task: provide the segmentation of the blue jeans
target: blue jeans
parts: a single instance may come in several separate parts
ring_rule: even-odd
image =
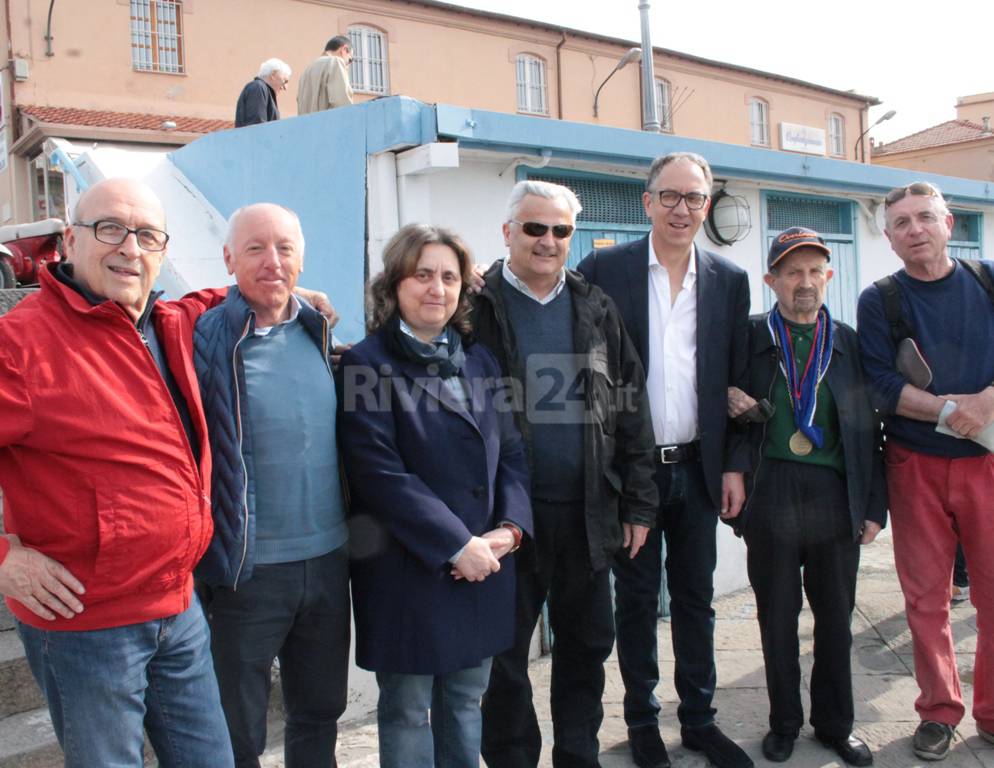
[[[670,595],[671,630],[675,663],[675,687],[680,700],[677,712],[681,725],[691,729],[713,723],[715,711],[712,704],[716,683],[714,647],[713,575],[717,556],[716,538],[717,512],[709,496],[699,461],[656,466],[656,480],[661,500],[656,527],[650,530],[645,544],[633,560],[621,549],[614,562],[616,643],[620,671],[625,685],[624,716],[629,728],[657,725],[660,706],[653,692],[659,679],[657,647],[657,611],[661,582],[662,539],[665,535],[667,584]]]
[[[196,597],[182,614],[153,621],[108,629],[76,632],[43,630],[18,622],[18,629],[34,676],[47,700],[54,729],[63,750],[66,768],[140,768],[143,764],[143,723],[162,768],[226,768],[234,765],[209,649],[209,630]]]
[[[377,681],[380,689],[377,716],[381,768],[478,768],[480,756],[481,722],[480,701],[489,681],[491,662],[489,658],[482,661],[480,666],[436,676],[388,673],[377,673]]]

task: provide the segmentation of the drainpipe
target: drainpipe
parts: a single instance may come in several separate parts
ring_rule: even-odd
[[[859,159],[860,143],[865,134],[864,127],[864,114],[868,112],[869,106],[864,106],[859,112],[859,120],[860,138],[855,149],[855,159],[858,163]],[[865,161],[865,150],[864,152],[864,163]]]
[[[556,47],[557,81],[557,103],[558,119],[563,120],[563,102],[562,87],[563,83],[561,57],[561,50],[567,41],[566,31],[561,28],[561,40]]]
[[[642,130],[659,133],[660,129],[655,97],[654,64],[654,51],[651,44],[649,18],[649,0],[640,0],[638,5],[640,13],[642,49],[643,53],[641,61],[642,71],[642,101],[643,123]]]
[[[46,34],[45,34],[44,39],[46,42],[46,57],[54,57],[54,52],[52,46],[53,38],[51,33],[52,31],[52,14],[55,0],[50,0],[47,18]]]
[[[16,83],[13,76],[12,33],[10,0],[4,0],[4,7],[8,48],[6,55],[6,64],[3,68],[8,72],[8,88],[9,110],[7,105],[0,104],[0,108],[5,109],[11,137],[8,147],[16,141],[18,132],[19,121],[17,117],[17,111],[15,94],[16,88]],[[8,155],[9,186],[7,191],[9,196],[12,217],[16,222],[17,216],[15,194],[17,186],[17,164],[14,157]]]

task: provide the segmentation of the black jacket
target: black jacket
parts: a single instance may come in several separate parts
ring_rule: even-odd
[[[880,420],[872,406],[863,376],[856,333],[847,325],[834,321],[833,354],[825,379],[836,405],[843,448],[853,540],[858,539],[865,518],[885,526],[888,499],[883,464]],[[778,351],[767,326],[767,313],[750,317],[748,382],[746,392],[757,400],[771,397],[779,373]],[[750,469],[746,477],[747,502],[736,522],[736,531],[747,525],[758,476],[763,470],[762,453],[767,424],[752,423],[748,428]]]
[[[585,408],[588,418],[584,426],[584,502],[591,566],[595,572],[607,567],[622,543],[621,521],[650,527],[654,526],[659,498],[654,478],[654,442],[644,383],[644,372],[635,349],[624,330],[617,310],[610,298],[575,272],[566,270],[566,286],[572,292],[574,317],[574,351],[587,356],[584,385]],[[500,291],[503,262],[498,260],[485,275],[485,287],[474,299],[473,324],[474,338],[489,347],[497,356],[503,373],[522,383],[525,379],[525,361],[521,359]],[[524,415],[521,387],[515,387],[516,401],[514,407],[517,425],[525,440],[530,469],[533,475],[531,427]]]
[[[280,119],[275,92],[263,79],[256,77],[243,88],[236,105],[235,127],[241,127]]]
[[[747,272],[727,259],[699,248],[694,248],[697,265],[697,354],[698,425],[702,468],[715,513],[721,507],[722,473],[745,471],[747,459],[746,446],[734,431],[728,430],[727,407],[727,387],[743,386],[746,364],[745,354],[750,296]],[[651,353],[649,342],[649,235],[641,239],[591,252],[578,266],[579,272],[613,299],[646,371]]]

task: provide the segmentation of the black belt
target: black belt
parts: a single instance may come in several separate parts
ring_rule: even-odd
[[[662,446],[656,446],[655,453],[657,463],[664,464],[671,464],[698,460],[700,457],[700,441],[696,440],[690,443]]]

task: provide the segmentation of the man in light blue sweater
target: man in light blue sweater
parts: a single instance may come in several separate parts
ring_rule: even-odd
[[[265,742],[271,665],[279,657],[286,721],[285,754],[287,768],[333,765],[338,719],[346,705],[350,618],[349,613],[347,532],[336,441],[336,394],[329,363],[330,332],[326,319],[292,294],[303,264],[304,240],[299,220],[292,211],[274,204],[255,204],[233,213],[224,249],[225,264],[237,282],[224,303],[200,318],[195,329],[195,358],[214,459],[212,495],[215,537],[197,572],[212,632],[212,651],[237,767],[257,767]]]

